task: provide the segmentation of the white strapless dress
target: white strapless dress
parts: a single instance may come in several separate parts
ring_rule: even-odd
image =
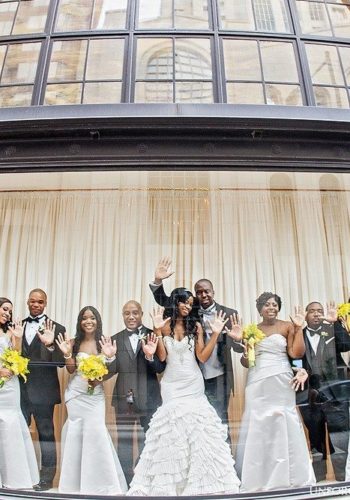
[[[161,383],[162,406],[155,412],[146,435],[145,446],[138,462],[128,495],[165,496],[237,493],[239,489],[239,481],[234,468],[234,462],[227,440],[227,427],[223,425],[216,412],[205,397],[203,377],[196,360],[194,342],[186,337],[180,342],[169,336],[164,339],[167,352],[167,365]]]
[[[87,394],[88,382],[79,373],[75,372],[69,382],[65,394],[65,401],[68,413],[68,417],[62,430],[62,457],[61,472],[59,484],[59,492],[104,495],[116,495],[127,492],[127,485],[116,451],[105,423],[105,398],[102,384],[96,386],[92,395]],[[79,353],[77,357],[89,356],[85,353]]]
[[[261,341],[256,347],[256,366],[249,369],[245,395],[245,409],[242,419],[236,455],[237,471],[241,478],[241,492],[249,492],[266,490],[296,488],[315,484],[315,478],[305,435],[301,420],[297,411],[295,393],[290,384],[293,374],[286,351],[287,343],[285,337],[279,334],[272,334]]]
[[[20,390],[18,377],[12,376],[0,389],[0,486],[13,489],[29,489],[39,482],[39,473],[34,448],[28,427],[22,413],[20,405]],[[11,345],[7,336],[0,336],[0,354]]]

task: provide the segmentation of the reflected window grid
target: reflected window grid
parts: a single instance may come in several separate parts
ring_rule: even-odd
[[[350,38],[350,3],[346,1],[341,2],[329,0],[297,0],[297,8],[299,16],[299,20],[301,27],[303,33],[323,36],[340,37]]]

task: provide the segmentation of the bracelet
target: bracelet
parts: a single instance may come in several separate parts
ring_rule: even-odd
[[[163,335],[157,335],[156,338],[159,339],[159,338],[163,339]]]
[[[63,357],[65,357],[63,358],[67,360],[72,358],[72,353],[71,352],[68,356],[64,355]]]
[[[106,357],[105,360],[106,364],[109,364],[113,362],[116,358],[115,354],[114,356],[113,356],[109,358]]]

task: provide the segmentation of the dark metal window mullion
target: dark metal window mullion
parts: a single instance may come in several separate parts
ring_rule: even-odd
[[[226,95],[226,87],[223,72],[223,60],[221,48],[221,38],[219,34],[219,27],[218,6],[215,0],[208,0],[208,14],[209,26],[215,36],[210,37],[211,56],[212,68],[212,81],[214,96],[214,102],[218,102],[220,103],[225,102],[224,96]]]
[[[343,63],[339,49],[339,47],[340,46],[336,45],[336,49],[339,60],[339,62],[343,78],[344,82],[345,89],[347,92],[349,106],[350,108],[350,93],[349,88],[347,84],[347,81]]]
[[[129,0],[126,14],[129,18],[128,22],[129,24],[129,36],[125,37],[124,56],[125,58],[123,66],[123,83],[124,89],[122,89],[122,102],[130,103],[134,101],[135,97],[136,73],[136,63],[138,39],[135,35],[136,26],[138,22],[139,4],[139,0],[135,1]]]
[[[2,80],[4,69],[6,62],[7,56],[9,49],[10,43],[7,43],[6,46],[5,55],[4,53],[3,63],[2,67],[0,71],[0,82],[2,82]]]
[[[265,80],[263,64],[260,44],[261,42],[262,41],[257,39],[256,42],[258,46],[258,54],[260,66],[261,74],[261,81],[263,89],[263,93],[265,104],[267,104],[266,88],[266,84]]]
[[[19,9],[20,3],[20,1],[18,1],[17,4],[17,6],[13,20],[10,32],[11,36],[13,34],[13,30],[16,23],[16,21]]]
[[[82,82],[81,99],[81,104],[83,104],[84,90],[85,92],[86,75],[87,63],[89,54],[90,42],[90,38],[88,38],[87,41],[86,54],[84,66]],[[77,81],[78,83],[78,80]]]

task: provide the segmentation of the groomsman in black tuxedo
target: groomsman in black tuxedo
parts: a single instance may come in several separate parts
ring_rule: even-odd
[[[112,404],[115,408],[118,437],[118,454],[128,485],[133,477],[133,429],[136,422],[137,430],[138,451],[141,452],[144,444],[144,433],[148,428],[149,422],[154,412],[161,403],[160,389],[158,381],[157,374],[163,372],[166,363],[160,362],[155,354],[156,342],[152,342],[147,336],[153,332],[142,324],[143,311],[140,303],[130,299],[123,307],[122,312],[124,323],[126,328],[112,337],[112,341],[116,340],[117,346],[116,360],[110,365],[109,372],[119,373],[113,393]],[[131,389],[133,394],[133,410],[131,413],[128,401],[128,395]]]
[[[344,378],[347,370],[340,353],[350,351],[350,337],[337,319],[336,307],[332,303],[328,309],[327,319],[325,318],[323,305],[318,302],[311,302],[306,308],[306,326],[303,330],[306,350],[301,362],[309,375],[309,388],[296,396],[304,422],[309,432],[310,443],[313,454],[313,465],[317,481],[326,480],[327,437],[328,430],[328,444],[336,481],[345,481],[345,470],[348,452],[349,430],[349,405],[347,401],[339,400],[336,393],[337,381]]]
[[[233,370],[231,358],[231,346],[235,352],[242,353],[243,347],[240,341],[235,341],[223,331],[218,338],[217,344],[208,360],[200,365],[203,374],[205,385],[205,393],[220,417],[224,422],[228,422],[228,404],[230,395],[234,388],[234,383]],[[196,301],[194,305],[197,309],[199,318],[205,332],[208,341],[212,333],[208,323],[213,320],[216,312],[223,311],[228,319],[232,317],[237,320],[238,312],[234,309],[218,304],[214,299],[215,292],[211,281],[203,278],[196,282],[194,286]],[[149,284],[155,299],[158,304],[164,307],[169,306],[169,298],[165,293],[163,286],[163,280],[174,274],[171,270],[171,260],[166,257],[161,259],[156,268],[154,282]],[[226,325],[226,329],[231,329],[231,322],[230,319]]]
[[[30,360],[28,367],[30,371],[25,384],[20,377],[21,389],[21,407],[24,416],[29,426],[33,415],[38,432],[41,455],[40,483],[34,487],[38,491],[50,490],[56,471],[57,460],[53,418],[55,405],[61,402],[59,381],[57,371],[57,366],[65,366],[62,354],[55,344],[55,340],[59,333],[65,334],[65,327],[51,320],[44,313],[47,303],[47,295],[41,288],[31,290],[27,301],[29,316],[23,320],[24,328],[22,347],[22,354]]]

